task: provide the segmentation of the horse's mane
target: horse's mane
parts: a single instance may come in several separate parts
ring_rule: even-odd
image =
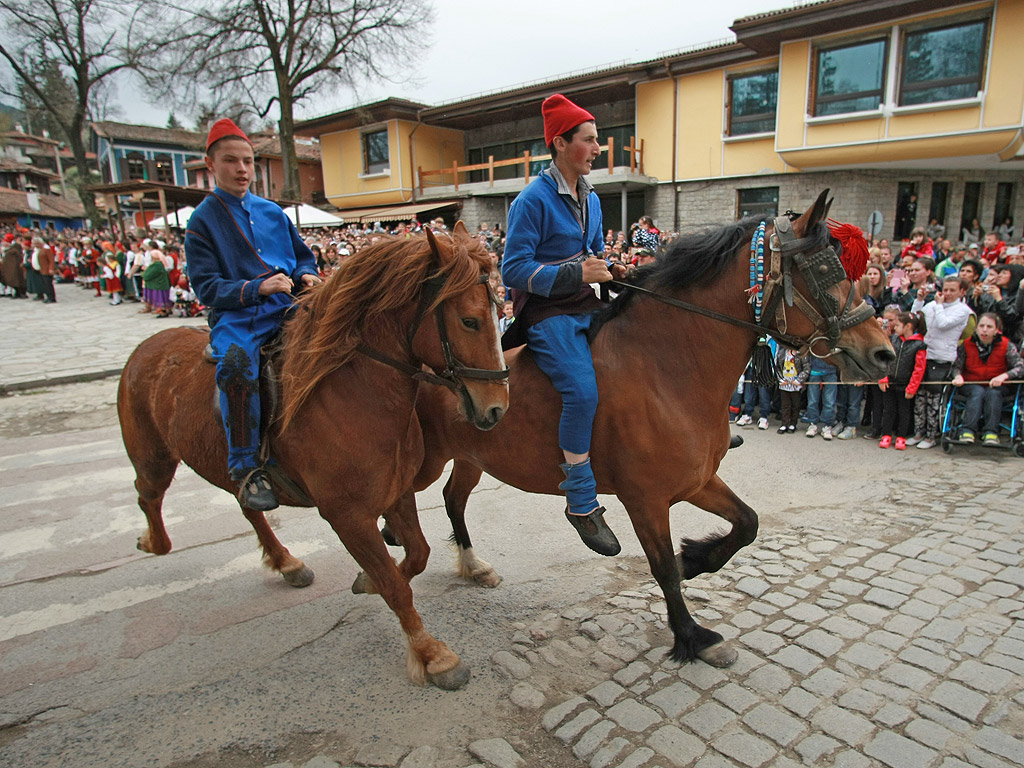
[[[748,245],[755,229],[765,218],[761,216],[751,216],[726,225],[711,227],[695,233],[681,235],[660,250],[654,263],[639,268],[631,273],[627,282],[653,290],[670,290],[711,283],[721,276],[732,263],[740,246]],[[610,305],[599,312],[590,331],[592,335],[605,323],[619,315],[629,304],[636,292],[627,290],[619,294]],[[823,245],[831,238],[825,223],[818,223],[804,236],[810,240],[809,247],[816,248]],[[834,245],[838,249],[837,240]]]
[[[486,250],[473,238],[436,235],[438,249],[449,254],[438,262],[426,235],[409,238],[386,237],[346,258],[341,265],[322,285],[308,291],[299,299],[285,328],[282,352],[281,382],[283,407],[281,429],[285,429],[306,400],[325,377],[347,363],[355,354],[365,328],[376,323],[391,324],[396,335],[404,338],[404,329],[399,328],[394,313],[416,301],[426,280],[433,275],[445,275],[444,285],[427,311],[440,303],[477,285],[482,271],[489,269],[490,263]]]

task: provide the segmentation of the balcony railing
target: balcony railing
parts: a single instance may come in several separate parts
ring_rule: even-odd
[[[425,178],[439,177],[439,182],[425,182],[430,186],[439,186],[444,184],[441,177],[450,177],[455,190],[459,189],[460,175],[478,171],[487,171],[489,186],[494,187],[494,170],[497,168],[522,166],[521,178],[529,184],[531,163],[551,160],[551,154],[531,155],[530,150],[525,150],[522,157],[496,161],[493,155],[489,156],[488,161],[484,163],[461,165],[456,161],[448,168],[433,170],[424,170],[418,166],[418,184],[420,195],[424,190]],[[629,173],[644,173],[644,139],[637,146],[635,137],[630,137],[630,143],[621,149],[629,156]],[[615,168],[614,163],[615,148],[614,137],[608,137],[608,143],[600,148],[608,156],[608,173],[612,174]]]

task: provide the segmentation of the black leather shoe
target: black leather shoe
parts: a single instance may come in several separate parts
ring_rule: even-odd
[[[607,510],[602,506],[587,515],[574,515],[570,514],[567,506],[565,514],[567,518],[579,534],[583,542],[592,550],[599,554],[610,556],[616,555],[621,551],[621,547],[615,535],[603,520],[603,514]]]
[[[744,438],[740,435],[736,434],[731,436],[730,442],[729,449],[734,449],[744,444]]]
[[[238,497],[243,507],[257,511],[269,511],[278,507],[279,503],[274,493],[267,473],[261,469],[256,469],[243,476],[240,480]]]

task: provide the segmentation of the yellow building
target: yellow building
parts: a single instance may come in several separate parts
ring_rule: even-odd
[[[1015,238],[1023,237],[1024,89],[1019,50],[1024,36],[1024,0],[884,2],[880,0],[829,0],[739,19],[732,26],[736,40],[434,107],[392,100],[302,123],[299,132],[321,137],[326,198],[354,218],[388,208],[399,212],[445,212],[469,222],[503,220],[510,200],[545,163],[539,102],[560,91],[594,113],[612,160],[600,159],[590,177],[602,200],[606,227],[620,230],[647,211],[661,230],[686,229],[743,215],[804,208],[826,186],[836,195],[832,215],[867,228],[873,224],[879,237],[899,237],[935,218],[954,241],[975,218],[986,231],[1008,219],[1016,223]]]

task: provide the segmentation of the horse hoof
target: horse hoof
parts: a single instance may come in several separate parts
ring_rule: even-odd
[[[500,585],[502,581],[502,577],[493,570],[484,571],[473,575],[472,578],[478,585],[488,588],[495,588]]]
[[[386,544],[393,547],[401,546],[401,541],[387,523],[381,528],[381,535]]]
[[[469,679],[471,674],[469,666],[459,662],[456,666],[449,670],[435,674],[427,673],[426,678],[429,683],[438,687],[444,690],[456,690],[464,686]]]
[[[281,575],[288,584],[293,587],[298,588],[306,587],[313,583],[315,575],[311,569],[304,565],[301,568],[290,572],[282,572]]]
[[[697,655],[701,660],[710,665],[717,668],[723,668],[731,666],[738,659],[738,652],[731,646],[723,641],[707,647],[699,651]]]
[[[374,593],[372,581],[366,576],[365,572],[360,572],[352,583],[351,590],[353,594],[367,594]]]

